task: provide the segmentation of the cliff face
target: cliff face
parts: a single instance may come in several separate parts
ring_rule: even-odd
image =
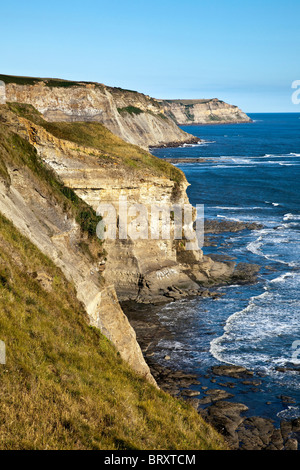
[[[98,83],[78,83],[63,81],[32,79],[22,82],[16,78],[0,75],[0,79],[6,83],[6,102],[15,102],[31,104],[49,121],[86,122],[99,122],[106,126],[109,130],[127,142],[144,148],[168,145],[175,145],[190,142],[199,141],[195,137],[181,130],[172,119],[165,115],[163,109],[157,100],[138,92],[109,87]]]
[[[32,146],[26,145],[26,141],[32,140],[32,129],[27,120],[20,119],[5,106],[0,106],[0,212],[6,216],[19,230],[25,236],[60,268],[68,281],[72,282],[75,287],[78,299],[82,302],[92,325],[100,329],[103,333],[115,346],[123,358],[131,365],[133,369],[153,383],[155,383],[145,362],[134,332],[120,306],[118,300],[113,283],[105,281],[101,273],[103,265],[103,257],[98,258],[102,251],[101,246],[92,246],[82,233],[79,225],[70,212],[64,208],[69,202],[54,190],[56,183],[50,184],[42,179],[41,172],[42,168],[35,159]],[[44,283],[48,282],[47,278],[42,271],[36,275]],[[54,141],[49,140],[48,145],[55,154]],[[94,257],[91,251],[95,251]]]
[[[190,295],[210,295],[206,288],[217,283],[230,282],[233,277],[236,283],[235,264],[231,262],[221,263],[204,256],[201,250],[185,250],[185,240],[163,239],[135,239],[130,236],[126,239],[106,240],[103,245],[106,254],[97,252],[92,256],[88,242],[82,235],[77,219],[65,209],[67,201],[58,197],[53,188],[61,188],[55,178],[74,191],[74,196],[64,188],[62,195],[68,195],[72,202],[84,201],[87,207],[97,209],[100,202],[118,205],[120,195],[126,198],[128,204],[133,203],[143,204],[146,208],[163,203],[169,206],[174,204],[189,205],[186,190],[188,184],[182,172],[173,166],[137,147],[126,143],[97,122],[48,122],[30,105],[12,103],[0,106],[0,124],[2,131],[2,141],[0,165],[0,210],[26,236],[61,269],[68,280],[73,282],[79,300],[83,303],[92,325],[98,327],[114,344],[124,359],[137,371],[149,380],[154,381],[144,360],[134,332],[119,305],[119,300],[134,300],[140,302],[164,302],[178,299]],[[51,184],[42,183],[43,168],[50,168],[54,174],[47,177]],[[87,226],[95,239],[95,228]],[[84,210],[82,216],[86,227],[85,215],[88,211]],[[159,227],[163,222],[157,221]]]
[[[152,205],[159,205],[163,203],[170,206],[174,204],[189,205],[186,190],[188,183],[181,171],[149,154],[145,153],[137,154],[128,167],[124,158],[111,157],[94,147],[87,147],[53,136],[61,126],[49,126],[42,120],[38,124],[20,116],[20,125],[26,129],[28,138],[44,162],[56,172],[67,187],[72,188],[80,198],[96,210],[100,203],[112,203],[118,212],[119,196],[126,197],[128,205],[135,203],[141,204],[150,209]],[[104,247],[107,252],[103,275],[109,285],[114,284],[119,300],[135,300],[141,302],[162,302],[183,297],[192,294],[201,295],[203,289],[199,288],[199,283],[205,286],[230,279],[234,269],[233,263],[224,263],[214,262],[203,254],[201,250],[185,250],[184,242],[171,239],[134,239],[129,236],[125,239],[105,240]],[[97,136],[101,131],[99,124],[95,131]],[[143,164],[139,169],[138,160],[142,159]],[[110,142],[115,138],[110,133]],[[74,125],[67,126],[69,131]],[[48,132],[48,128],[52,128],[52,133]],[[164,165],[163,171],[159,165]],[[131,165],[134,160],[135,166]]]
[[[224,102],[216,98],[214,99],[204,100],[164,100],[160,101],[166,115],[174,120],[179,125],[206,124],[229,123],[238,123],[251,122],[251,119],[242,111],[236,106]]]

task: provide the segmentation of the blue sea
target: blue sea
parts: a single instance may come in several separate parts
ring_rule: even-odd
[[[221,388],[218,384],[211,383],[207,372],[213,365],[228,364],[242,365],[253,371],[262,384],[255,387],[237,381],[233,390],[234,400],[244,403],[249,407],[249,415],[269,417],[276,420],[300,417],[300,372],[294,370],[280,371],[280,367],[300,368],[300,132],[300,113],[286,114],[250,114],[253,123],[181,127],[186,131],[203,139],[199,145],[185,145],[180,148],[152,149],[152,153],[160,157],[201,157],[207,160],[201,163],[181,163],[177,165],[184,172],[189,183],[188,196],[192,205],[205,204],[205,218],[263,223],[263,230],[223,233],[217,239],[217,246],[203,247],[204,254],[218,254],[231,256],[237,262],[247,262],[257,264],[261,267],[257,283],[249,285],[235,285],[214,289],[224,295],[217,299],[200,299],[184,300],[166,305],[159,313],[159,319],[172,333],[172,339],[162,339],[157,359],[164,363],[164,356],[170,355],[169,365],[199,374],[201,384],[197,387]],[[292,397],[292,403],[285,403],[281,396]]]

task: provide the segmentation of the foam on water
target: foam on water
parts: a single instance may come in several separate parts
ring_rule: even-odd
[[[243,365],[255,371],[266,371],[268,387],[247,402],[254,414],[259,413],[262,406],[266,415],[272,418],[278,413],[278,418],[299,416],[300,394],[299,374],[287,368],[285,373],[275,370],[279,366],[293,365],[293,343],[300,338],[300,236],[300,205],[299,176],[300,122],[297,116],[287,115],[256,117],[255,123],[238,128],[229,126],[224,130],[219,126],[198,127],[199,136],[215,143],[188,149],[170,149],[169,155],[183,155],[206,158],[205,163],[191,166],[187,165],[183,167],[190,185],[188,193],[192,204],[205,203],[205,218],[263,223],[263,230],[245,231],[217,235],[216,244],[204,248],[204,254],[223,254],[232,256],[238,262],[254,263],[261,267],[256,284],[239,286],[233,285],[217,289],[226,296],[216,299],[203,299],[172,306],[164,312],[166,326],[172,330],[175,342],[179,338],[182,349],[176,348],[174,363],[188,365],[191,369],[204,371],[206,367],[221,363]],[[277,398],[280,394],[294,396],[297,400],[296,406],[283,410],[285,406]],[[266,401],[272,401],[272,407],[265,407]],[[197,127],[187,131],[197,132]],[[175,329],[174,318],[179,329]],[[182,307],[184,314],[178,314]],[[247,400],[247,394],[242,396]]]

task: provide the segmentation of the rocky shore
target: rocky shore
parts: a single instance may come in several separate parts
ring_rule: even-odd
[[[158,314],[161,305],[143,305],[132,302],[123,302],[122,307],[135,331],[144,356],[152,374],[160,388],[171,395],[189,402],[205,420],[214,426],[226,439],[230,448],[234,450],[298,450],[300,439],[300,419],[285,420],[273,419],[262,416],[252,416],[248,406],[240,400],[242,396],[252,396],[263,392],[264,383],[267,378],[263,373],[256,374],[252,371],[240,366],[219,363],[205,371],[195,373],[185,370],[179,370],[169,365],[172,361],[171,354],[161,357],[160,350],[160,342],[173,339],[172,333],[165,326],[160,323]],[[242,222],[208,220],[205,224],[206,237],[210,234],[219,234],[226,231],[233,232],[241,230],[257,230],[263,227],[258,224],[250,224]],[[245,276],[245,283],[250,281],[256,266],[239,263],[246,274],[249,269],[249,277]],[[293,397],[281,396],[275,398],[286,406],[294,403]],[[217,297],[219,293],[208,290],[203,290],[203,296]],[[233,259],[225,255],[214,255],[218,260],[221,256],[222,262]],[[278,372],[285,372],[285,368],[277,368]],[[272,406],[272,402],[266,402],[266,406]]]
[[[173,368],[168,365],[169,356],[164,357],[163,364],[158,362],[156,358],[160,340],[171,339],[171,334],[167,328],[161,325],[156,314],[160,310],[159,306],[148,306],[125,302],[122,307],[135,331],[146,361],[159,387],[166,392],[179,399],[187,400],[198,412],[202,417],[224,436],[231,450],[298,450],[300,439],[300,419],[282,420],[278,426],[272,419],[259,416],[252,416],[247,406],[236,399],[236,394],[259,393],[263,386],[264,378],[263,374],[257,375],[241,366],[223,364],[214,366],[201,375]],[[281,396],[281,400],[283,404],[293,403],[293,398]]]

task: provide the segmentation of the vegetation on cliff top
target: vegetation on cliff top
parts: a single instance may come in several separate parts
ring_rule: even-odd
[[[40,126],[57,138],[67,140],[86,147],[90,147],[100,151],[105,158],[112,157],[116,159],[120,165],[133,171],[138,171],[143,175],[147,172],[157,176],[164,176],[179,184],[186,180],[182,171],[171,164],[155,156],[135,145],[127,143],[111,132],[104,126],[97,122],[47,122],[38,111],[31,105],[16,103],[8,103],[10,110]]]
[[[83,232],[87,233],[90,238],[96,233],[96,227],[101,218],[97,216],[93,208],[87,204],[80,198],[76,194],[71,188],[66,187],[54,172],[50,168],[46,167],[38,155],[34,147],[27,141],[15,133],[9,131],[4,124],[0,124],[0,176],[9,186],[10,179],[7,166],[12,164],[29,168],[38,178],[40,182],[44,181],[45,185],[51,187],[51,196],[56,198],[59,204],[63,205],[65,211],[72,214],[80,226]]]

